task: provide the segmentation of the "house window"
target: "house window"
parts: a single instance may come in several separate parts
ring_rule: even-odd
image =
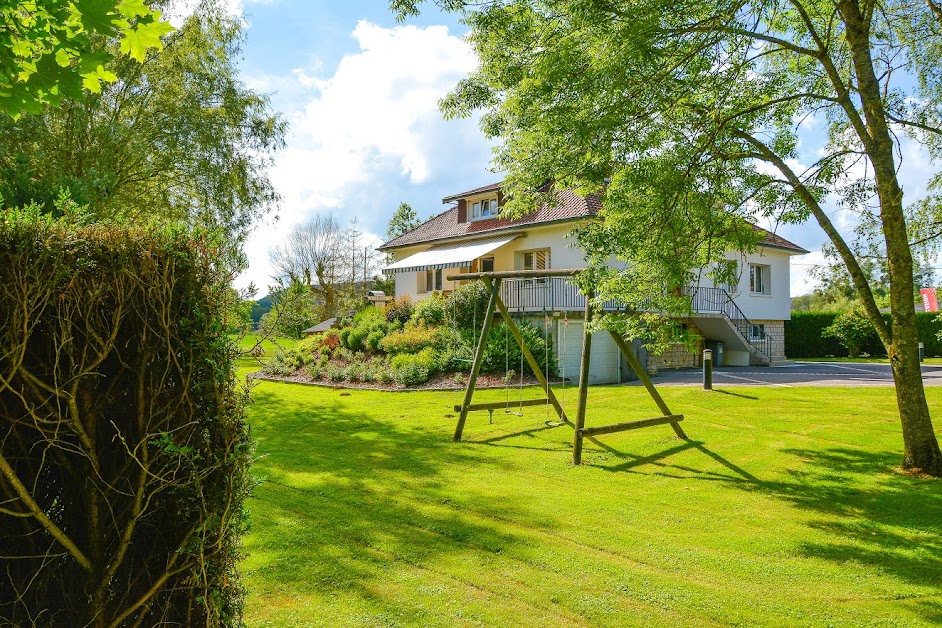
[[[763,324],[751,324],[751,340],[763,340],[766,338],[765,325]]]
[[[547,270],[549,267],[550,253],[549,249],[541,250],[522,252],[522,270]]]
[[[471,216],[473,220],[489,218],[497,216],[499,212],[498,209],[497,198],[471,203],[472,211]]]
[[[434,270],[426,270],[424,274],[424,284],[422,292],[430,292],[435,290],[442,291],[443,281],[443,273],[442,269],[436,269]]]
[[[488,257],[486,258],[481,258],[480,263],[481,272],[494,272],[494,257]]]
[[[750,264],[750,292],[756,294],[771,295],[771,267],[768,265]]]

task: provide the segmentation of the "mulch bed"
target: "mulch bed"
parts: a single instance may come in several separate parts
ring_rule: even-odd
[[[431,378],[423,384],[407,388],[395,382],[386,383],[380,382],[357,382],[343,381],[337,382],[326,379],[314,380],[304,370],[300,370],[291,375],[283,376],[265,375],[261,371],[248,374],[248,378],[269,381],[276,381],[341,389],[346,388],[368,390],[379,390],[395,392],[401,392],[419,390],[464,390],[468,380],[468,374],[464,373],[439,375]],[[494,388],[505,388],[504,376],[497,374],[479,374],[476,384],[475,389]],[[531,386],[539,384],[534,376],[525,376],[522,383],[526,386]],[[515,376],[510,383],[511,387],[520,386],[520,376]]]

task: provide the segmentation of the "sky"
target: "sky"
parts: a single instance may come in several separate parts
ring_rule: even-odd
[[[240,76],[247,86],[269,95],[273,109],[283,115],[290,125],[286,148],[277,154],[269,176],[283,198],[277,215],[257,225],[246,246],[249,268],[235,282],[240,289],[253,282],[262,297],[273,282],[269,251],[283,241],[293,228],[320,214],[334,213],[345,225],[354,220],[366,240],[382,241],[388,220],[401,202],[408,202],[423,220],[446,210],[441,198],[501,180],[501,174],[490,170],[493,143],[485,139],[475,119],[444,121],[436,103],[476,66],[475,54],[462,39],[468,30],[452,15],[440,13],[429,1],[422,16],[399,25],[388,9],[388,0],[225,0],[232,14],[240,16],[246,25]],[[791,296],[809,293],[815,285],[807,271],[824,260],[820,250],[828,237],[812,222],[801,225],[762,224],[812,253],[792,258]],[[908,200],[924,195],[931,163],[920,147],[904,138],[901,147],[904,162],[899,176]],[[822,122],[810,117],[800,122],[808,140],[800,149],[796,163],[813,163],[820,147]],[[832,220],[841,227],[853,223],[853,214],[830,205]]]

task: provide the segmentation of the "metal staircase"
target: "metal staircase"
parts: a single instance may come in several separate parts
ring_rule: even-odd
[[[685,289],[685,293],[691,298],[691,309],[698,314],[708,314],[721,315],[735,331],[744,346],[762,363],[769,364],[773,361],[772,352],[774,338],[760,327],[754,324],[748,319],[725,289],[690,286]]]

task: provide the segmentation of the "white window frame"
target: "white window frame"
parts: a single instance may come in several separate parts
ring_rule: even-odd
[[[751,340],[765,340],[766,338],[765,324],[761,324],[751,323]]]
[[[750,263],[749,270],[749,286],[750,294],[757,295],[767,296],[771,295],[771,266],[766,264],[760,264]]]
[[[471,221],[493,218],[499,216],[499,209],[496,197],[472,202],[471,205]]]

